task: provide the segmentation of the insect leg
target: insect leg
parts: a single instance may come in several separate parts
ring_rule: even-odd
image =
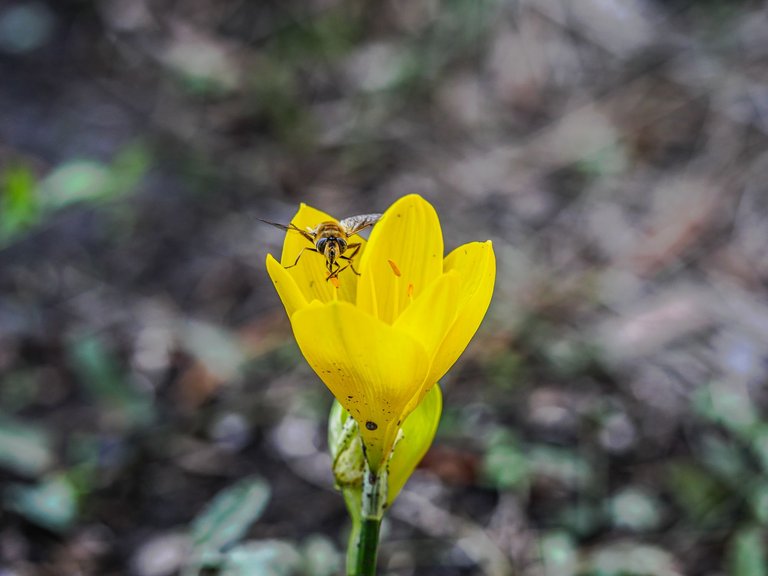
[[[338,277],[338,274],[342,271],[346,270],[347,268],[351,267],[351,261],[344,266],[342,267],[333,274],[326,279],[330,279],[332,277]],[[356,275],[360,275],[353,267],[352,269]]]
[[[353,259],[359,251],[361,247],[361,243],[352,243],[347,246],[347,249],[352,251],[350,254],[339,257],[349,262],[346,266],[337,272],[337,273],[344,269],[348,267],[352,269],[352,270],[356,275],[360,276],[360,273],[354,268],[353,263]]]
[[[343,256],[345,259],[350,260],[356,256],[359,251],[361,247],[361,243],[357,242],[355,242],[347,245],[347,250],[351,250],[351,254],[349,254],[345,256]]]
[[[308,251],[314,252],[318,252],[315,248],[311,247],[304,247],[299,253],[295,261],[292,265],[283,267],[287,269],[294,267],[298,264],[300,258],[305,250]]]
[[[346,266],[342,268],[337,260],[332,263],[329,262],[327,267],[329,271],[329,275],[327,276],[326,281],[327,281],[333,278],[337,278],[340,271],[346,268]],[[336,270],[333,269],[335,265]],[[342,258],[344,257],[339,257]]]

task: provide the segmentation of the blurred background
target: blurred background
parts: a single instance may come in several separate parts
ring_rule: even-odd
[[[340,217],[383,210],[404,193],[419,193],[436,205],[449,249],[470,240],[493,239],[499,264],[495,298],[477,337],[443,383],[446,407],[434,446],[387,517],[380,556],[382,575],[597,576],[766,575],[768,504],[768,12],[762,2],[727,0],[295,0],[4,0],[0,9],[0,575],[329,575],[341,573],[347,522],[342,498],[333,491],[324,436],[331,396],[302,359],[263,264],[266,253],[279,253],[283,235],[255,218],[287,222],[302,201]]]

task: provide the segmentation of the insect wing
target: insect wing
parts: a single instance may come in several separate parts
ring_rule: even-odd
[[[339,224],[348,236],[350,236],[360,231],[373,225],[381,218],[382,214],[367,214],[363,215],[352,216],[341,220]]]
[[[299,233],[310,241],[310,242],[314,243],[314,236],[308,232],[297,227],[294,224],[290,223],[286,225],[265,220],[257,217],[258,220],[262,222],[270,225],[279,229],[286,231],[295,231]]]

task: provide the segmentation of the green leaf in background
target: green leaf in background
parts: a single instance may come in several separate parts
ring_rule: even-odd
[[[528,453],[528,457],[532,473],[535,477],[540,477],[552,480],[572,489],[582,489],[588,486],[594,480],[590,465],[584,457],[573,450],[545,445],[531,447]]]
[[[765,536],[762,530],[756,527],[742,528],[731,540],[729,550],[730,576],[768,576],[767,560],[765,542]]]
[[[36,190],[36,184],[34,174],[26,165],[11,165],[0,174],[0,248],[12,238],[37,223],[40,218],[40,210]]]
[[[554,525],[562,528],[568,531],[577,538],[587,538],[595,535],[595,533],[603,527],[606,521],[606,516],[604,508],[599,502],[585,498],[579,497],[572,502],[566,505],[557,513],[553,517],[554,521]]]
[[[307,576],[332,576],[341,573],[342,563],[343,558],[339,551],[328,537],[318,534],[308,537],[302,546],[303,558],[303,569],[301,573]]]
[[[300,554],[291,544],[276,540],[266,540],[249,542],[234,548],[226,554],[226,558],[219,575],[224,576],[301,576],[311,573],[301,571],[302,559]]]
[[[760,423],[754,428],[750,443],[750,447],[752,451],[756,456],[764,473],[768,473],[768,424],[764,423]]]
[[[502,354],[497,354],[490,358],[484,366],[484,370],[487,376],[495,386],[503,390],[512,390],[524,380],[525,365],[522,358],[513,351],[506,351]]]
[[[539,544],[540,548],[540,552],[544,567],[544,576],[576,576],[578,568],[578,559],[577,550],[571,537],[565,532],[555,532],[542,537]]]
[[[95,337],[86,337],[71,343],[69,354],[76,372],[86,389],[97,402],[112,412],[116,417],[120,426],[128,429],[149,425],[154,419],[154,406],[150,397],[127,383],[125,375],[111,352]]]
[[[599,177],[610,175],[620,174],[625,171],[628,163],[628,152],[623,144],[617,134],[615,140],[611,142],[610,146],[589,150],[585,156],[577,162],[576,166],[578,170],[586,175],[594,177]]]
[[[0,467],[22,475],[34,477],[41,474],[52,466],[54,459],[50,437],[43,429],[0,416]]]
[[[136,189],[148,171],[151,163],[149,153],[145,145],[140,142],[135,142],[122,149],[114,158],[110,166],[111,174],[111,194],[118,196],[129,193]]]
[[[639,532],[653,530],[659,526],[661,519],[660,503],[653,495],[640,488],[628,487],[612,497],[609,503],[610,514],[614,526]]]
[[[252,523],[258,519],[265,509],[270,497],[271,490],[266,481],[259,477],[248,477],[219,493],[193,522],[191,532],[194,548],[198,555],[207,556],[211,553],[217,553],[236,542],[243,537]]]
[[[677,560],[668,552],[660,547],[628,541],[609,544],[598,548],[587,557],[584,562],[586,570],[578,573],[603,576],[683,576]]]
[[[704,465],[717,477],[737,491],[745,487],[744,478],[749,477],[752,473],[739,443],[731,438],[721,438],[715,434],[703,433],[700,439],[700,452],[699,461]]]
[[[40,202],[46,210],[53,211],[77,203],[95,203],[114,198],[132,191],[136,188],[148,170],[150,161],[145,146],[140,143],[134,143],[123,148],[114,158],[111,164],[85,159],[69,160],[57,166],[41,181],[38,190]]]
[[[11,484],[6,490],[4,496],[4,505],[6,509],[16,512],[35,524],[57,532],[66,531],[75,521],[77,514],[77,498],[76,491],[65,474],[55,474],[36,485]]]
[[[683,510],[690,521],[697,526],[721,524],[734,503],[735,494],[709,471],[689,462],[674,462],[667,467],[667,483],[674,500]]]
[[[319,59],[323,62],[328,62],[345,55],[354,48],[363,33],[361,11],[350,11],[349,4],[341,3],[336,7],[330,6],[312,18],[283,27],[277,30],[270,42],[268,49],[270,56],[276,61],[281,62],[283,68],[306,64],[307,59]]]
[[[504,430],[493,435],[485,454],[483,464],[483,475],[487,482],[501,490],[505,490],[521,488],[528,485],[530,470],[528,464],[528,459],[512,435]]]
[[[85,159],[68,160],[55,167],[39,183],[30,168],[22,164],[11,165],[0,172],[0,248],[10,243],[14,238],[38,225],[57,210],[78,203],[95,203],[114,198],[132,191],[138,186],[149,168],[150,158],[145,145],[139,142],[125,146],[115,157],[111,164]]]
[[[243,346],[229,329],[214,324],[190,319],[179,324],[178,334],[182,347],[196,358],[202,361],[206,368],[219,378],[226,380],[235,378],[240,372],[247,359],[247,355]]]
[[[753,403],[744,387],[731,386],[726,383],[714,382],[700,389],[694,397],[693,407],[696,413],[710,421],[721,425],[739,438],[748,439],[752,436],[755,426],[758,425],[759,419]]]
[[[768,484],[762,476],[759,480],[747,487],[747,499],[756,520],[765,526],[768,525]]]
[[[562,376],[567,377],[573,377],[588,370],[590,365],[594,364],[597,351],[587,342],[580,341],[574,336],[570,337],[555,339],[542,346],[542,351],[546,359],[553,371]]]
[[[55,210],[79,202],[91,202],[101,200],[108,196],[112,189],[109,167],[99,162],[88,160],[72,160],[64,163],[56,167],[40,184],[39,191],[41,201],[46,209]]]

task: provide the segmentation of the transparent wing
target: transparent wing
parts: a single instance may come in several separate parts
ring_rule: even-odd
[[[257,217],[258,220],[262,222],[285,231],[295,231],[299,233],[311,242],[314,243],[315,239],[313,235],[308,232],[297,227],[291,223],[286,225],[265,220]]]
[[[350,236],[360,231],[373,225],[381,218],[382,214],[367,214],[363,215],[352,216],[341,220],[339,224],[348,236]]]

